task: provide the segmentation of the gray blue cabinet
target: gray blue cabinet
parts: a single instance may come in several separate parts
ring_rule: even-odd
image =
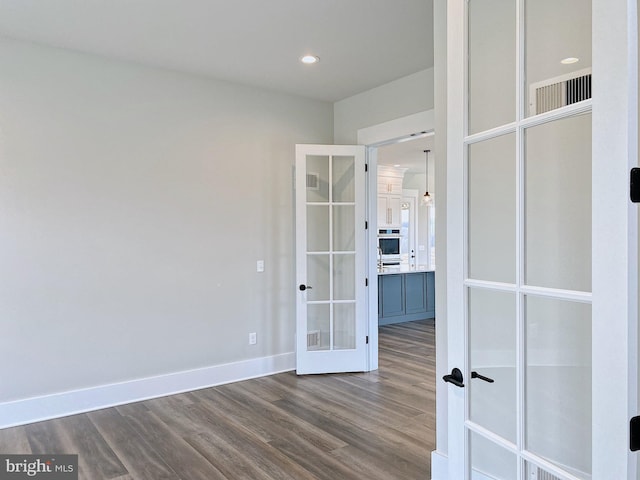
[[[387,274],[378,276],[378,303],[379,325],[383,325],[423,319],[435,318],[435,307],[434,272],[413,272],[409,273]]]

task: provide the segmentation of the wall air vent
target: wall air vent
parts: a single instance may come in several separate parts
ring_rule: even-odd
[[[319,174],[317,173],[307,173],[306,178],[306,185],[307,189],[312,190],[319,190]]]
[[[531,84],[529,88],[529,111],[530,115],[534,115],[543,113],[588,99],[592,98],[592,79],[591,68],[587,68],[568,74],[543,81]]]
[[[561,480],[560,478],[546,471],[541,468],[531,464],[528,464],[528,475],[527,480]]]
[[[320,332],[319,330],[315,330],[313,331],[309,331],[307,334],[307,348],[311,350],[316,349],[320,347]]]
[[[538,469],[538,475],[537,479],[540,480],[560,480],[558,477],[540,469]]]

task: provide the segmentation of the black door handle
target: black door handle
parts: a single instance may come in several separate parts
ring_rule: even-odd
[[[494,383],[494,379],[492,379],[490,378],[477,373],[476,371],[472,371],[471,373],[471,377],[473,378],[477,378],[486,382],[490,383]]]
[[[308,289],[312,289],[312,287],[311,286],[307,286],[307,285],[302,284],[298,286],[300,291],[304,291]]]
[[[457,368],[453,368],[451,372],[451,374],[443,376],[443,380],[446,382],[451,383],[461,388],[465,387],[464,386],[463,379],[463,375],[461,371]]]

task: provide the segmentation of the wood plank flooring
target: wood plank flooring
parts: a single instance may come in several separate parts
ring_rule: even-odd
[[[79,478],[83,480],[274,480],[279,479],[302,480],[405,480],[430,478],[430,453],[435,447],[435,344],[433,319],[380,327],[379,371],[356,374],[322,375],[298,377],[292,372],[102,410],[0,431],[0,453],[79,453]]]

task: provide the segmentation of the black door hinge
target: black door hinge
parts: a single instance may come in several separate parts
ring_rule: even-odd
[[[368,287],[368,278],[365,278],[365,287]]]
[[[368,172],[368,164],[365,163],[365,172]]]
[[[366,336],[366,344],[369,344],[369,336]]]
[[[640,168],[632,168],[630,172],[630,198],[631,202],[636,203],[640,203]]]
[[[640,450],[640,416],[635,416],[630,421],[630,451],[636,451]]]
[[[369,229],[368,228],[368,221],[365,221],[365,230]]]

